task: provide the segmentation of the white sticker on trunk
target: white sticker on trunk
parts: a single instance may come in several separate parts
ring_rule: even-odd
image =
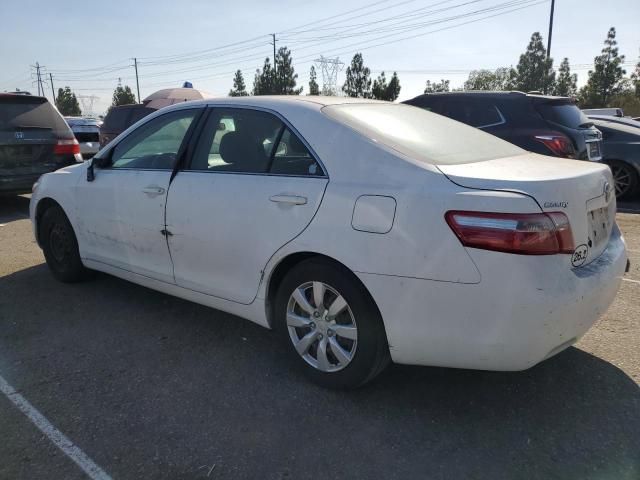
[[[585,244],[580,244],[574,251],[572,255],[571,262],[573,267],[578,267],[584,264],[588,256],[588,246]]]

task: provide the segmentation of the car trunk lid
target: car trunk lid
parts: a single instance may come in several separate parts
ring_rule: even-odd
[[[585,265],[596,259],[606,247],[615,221],[616,204],[611,173],[608,167],[603,164],[548,157],[530,153],[521,155],[473,163],[452,165],[438,165],[439,169],[453,182],[465,188],[517,192],[532,197],[544,212],[562,212],[566,214],[571,224],[576,250],[571,260],[574,267]]]

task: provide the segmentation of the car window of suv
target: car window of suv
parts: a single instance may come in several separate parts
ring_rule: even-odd
[[[268,173],[298,175],[311,175],[322,174],[321,170],[301,140],[290,131],[279,118],[272,114],[257,110],[238,108],[213,108],[204,127],[192,159],[189,170],[246,173]]]
[[[136,129],[116,145],[112,153],[111,168],[158,169],[172,169],[175,163],[179,149],[188,130],[197,112],[197,109],[187,109],[169,113],[156,118]]]
[[[504,118],[496,106],[491,103],[477,102],[472,100],[466,101],[459,100],[451,102],[444,102],[440,113],[448,117],[477,128],[484,128],[498,125],[504,123]]]

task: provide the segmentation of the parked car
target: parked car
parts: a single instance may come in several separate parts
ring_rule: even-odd
[[[102,148],[121,133],[139,120],[156,111],[156,108],[149,108],[139,104],[126,105],[111,107],[107,113],[102,124],[99,128],[99,138],[100,148]]]
[[[0,94],[0,194],[19,194],[31,192],[32,186],[41,175],[82,160],[79,146],[70,129],[58,111],[43,97],[21,94]]]
[[[178,103],[199,99],[210,98],[211,94],[189,87],[181,88],[170,88],[159,90],[150,95],[143,100],[142,104],[134,104],[115,107],[110,108],[104,120],[104,123],[100,129],[100,146],[103,147],[118,135],[135,123],[139,120],[159,109]]]
[[[454,92],[422,95],[403,103],[426,109],[481,129],[532,152],[559,157],[596,161],[602,159],[602,148],[601,135],[570,98],[539,95],[519,92]]]
[[[65,120],[71,129],[76,139],[80,145],[80,149],[83,159],[90,159],[100,150],[99,133],[99,129],[102,122],[101,120],[93,118],[77,117],[65,117]]]
[[[614,116],[622,118],[624,115],[622,108],[597,108],[595,109],[584,109],[582,110],[585,114],[589,116],[593,115],[597,115]]]
[[[54,276],[64,282],[80,281],[90,268],[234,314],[276,330],[292,357],[313,380],[330,387],[356,387],[374,378],[389,362],[493,370],[523,370],[561,351],[581,337],[614,300],[627,264],[624,242],[615,221],[616,204],[610,168],[600,163],[557,159],[531,153],[480,130],[408,105],[357,99],[285,96],[230,98],[183,103],[158,110],[97,154],[92,161],[44,176],[31,196],[30,213],[36,237]]]
[[[636,128],[640,128],[640,121],[634,119],[629,117],[621,117],[609,115],[588,115],[589,119],[597,120],[601,120],[610,123],[615,123],[624,125]]]
[[[615,184],[617,198],[631,198],[637,196],[640,191],[640,128],[621,123],[603,118],[590,117],[597,128],[602,132],[604,145],[604,153],[603,162],[609,165],[612,171]]]

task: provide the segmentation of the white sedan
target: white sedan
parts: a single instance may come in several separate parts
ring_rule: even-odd
[[[524,370],[574,344],[606,310],[615,296],[628,261],[623,238],[615,223],[616,202],[610,170],[601,164],[539,156],[462,123],[407,105],[329,97],[237,97],[188,102],[163,109],[133,125],[88,162],[44,175],[34,188],[30,211],[36,237],[54,277],[70,283],[84,278],[89,270],[98,270],[176,296],[229,312],[280,332],[297,362],[313,380],[330,387],[356,387],[374,378],[389,362],[493,370]]]

